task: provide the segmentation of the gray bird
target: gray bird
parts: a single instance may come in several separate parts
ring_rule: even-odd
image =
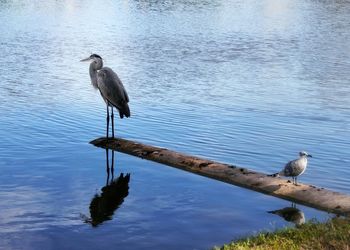
[[[286,207],[282,209],[272,211],[268,211],[268,213],[275,214],[281,217],[285,220],[289,222],[291,222],[298,226],[299,226],[305,223],[305,216],[303,212],[294,205],[293,207],[293,205],[290,207]]]
[[[96,54],[92,54],[87,58],[80,61],[90,61],[89,74],[90,74],[91,82],[94,88],[99,90],[101,95],[105,102],[107,106],[107,130],[106,134],[107,140],[109,135],[109,107],[111,107],[112,133],[112,138],[114,138],[114,118],[113,107],[118,109],[120,118],[126,117],[130,117],[130,110],[128,105],[129,99],[128,95],[121,81],[118,76],[111,68],[107,67],[103,67],[103,61],[101,57]]]
[[[292,177],[293,184],[297,185],[297,177],[305,172],[307,165],[308,161],[307,157],[311,157],[313,156],[304,151],[300,151],[302,152],[299,152],[299,158],[288,162],[285,166],[283,170],[278,173],[269,176],[275,176],[273,177],[280,176]]]

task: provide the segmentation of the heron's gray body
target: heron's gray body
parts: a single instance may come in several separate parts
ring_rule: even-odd
[[[120,118],[126,117],[130,117],[130,110],[128,105],[129,99],[128,95],[121,81],[118,76],[111,68],[107,67],[103,67],[103,61],[97,57],[95,57],[93,62],[90,64],[89,71],[91,82],[94,88],[99,90],[101,94],[102,98],[103,98],[107,105],[117,108],[119,112]]]
[[[118,109],[120,118],[126,117],[130,117],[130,110],[128,105],[129,99],[128,95],[123,85],[118,76],[112,69],[107,67],[103,67],[98,71],[97,76],[97,86],[102,96],[106,103]]]
[[[80,61],[91,61],[89,71],[91,82],[94,88],[99,90],[99,91],[107,106],[107,129],[106,134],[108,139],[109,121],[109,107],[111,107],[112,115],[111,113],[112,127],[112,137],[114,137],[114,119],[113,108],[116,108],[119,112],[120,118],[126,117],[130,117],[130,110],[128,105],[129,99],[128,95],[121,81],[116,73],[112,69],[107,67],[103,67],[103,61],[101,57],[96,54],[92,54],[91,56]]]

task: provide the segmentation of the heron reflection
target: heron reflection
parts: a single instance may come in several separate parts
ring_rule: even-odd
[[[305,223],[305,216],[303,212],[300,209],[296,208],[296,204],[295,203],[291,203],[293,204],[289,207],[286,207],[278,210],[268,211],[268,213],[275,214],[281,217],[286,221],[291,222],[297,226],[299,226]]]
[[[96,227],[102,223],[107,220],[111,220],[115,211],[120,207],[124,200],[128,195],[130,176],[129,172],[126,174],[122,173],[114,180],[114,152],[112,149],[112,155],[111,168],[109,162],[109,151],[110,150],[106,149],[106,164],[107,176],[106,185],[101,188],[101,193],[97,194],[91,200],[89,208],[91,217],[85,220],[86,222],[91,224],[94,227]]]

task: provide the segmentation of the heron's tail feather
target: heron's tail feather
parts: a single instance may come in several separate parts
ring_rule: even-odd
[[[129,116],[130,118],[130,111],[129,107],[127,103],[125,103],[119,110],[120,119],[121,118],[125,117],[124,116],[128,118]]]

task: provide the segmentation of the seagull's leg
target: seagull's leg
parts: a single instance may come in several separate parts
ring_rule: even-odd
[[[114,138],[114,117],[113,106],[111,106],[112,114],[111,113],[112,127],[112,138]]]
[[[107,101],[107,121],[106,136],[106,137],[108,141],[109,127],[109,106]]]

